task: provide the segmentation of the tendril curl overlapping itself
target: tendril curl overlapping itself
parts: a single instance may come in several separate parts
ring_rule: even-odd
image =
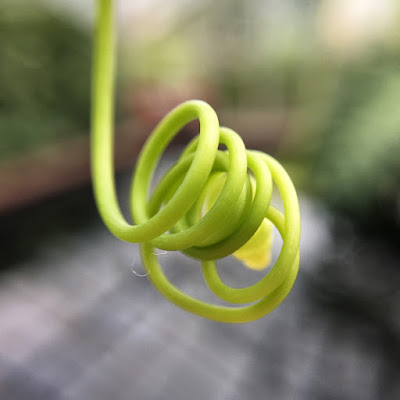
[[[130,199],[131,214],[136,225],[132,225],[125,220],[119,207],[115,187],[113,161],[114,38],[113,0],[98,0],[93,67],[93,99],[91,144],[93,187],[98,210],[106,226],[117,238],[133,243],[140,243],[141,256],[148,277],[161,294],[178,306],[194,314],[217,321],[232,323],[248,322],[264,316],[280,304],[292,288],[298,272],[299,262],[300,216],[297,195],[289,176],[280,164],[272,157],[261,152],[246,150],[242,140],[233,130],[219,126],[217,115],[209,105],[199,100],[188,101],[173,109],[158,125],[148,139],[138,159],[132,183]],[[215,261],[234,253],[250,240],[266,218],[273,223],[282,236],[283,243],[279,257],[267,275],[254,285],[244,288],[233,288],[225,284],[219,276]],[[232,305],[222,306],[206,303],[183,293],[168,280],[160,266],[155,248],[167,251],[179,251],[201,261],[205,282],[214,294]],[[154,172],[166,147],[183,126],[197,118],[200,124],[200,133],[185,149],[178,160],[163,177],[151,194],[150,187]],[[274,181],[279,191],[283,201],[284,215],[270,204]],[[219,195],[215,196],[215,182],[222,173],[225,177]],[[217,197],[210,205],[209,197]],[[227,150],[219,150],[219,145],[223,145]]]

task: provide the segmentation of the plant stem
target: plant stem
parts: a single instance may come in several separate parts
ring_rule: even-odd
[[[116,195],[113,162],[115,33],[113,0],[98,0],[95,27],[93,66],[91,160],[94,195],[99,212],[106,226],[118,238],[133,243],[140,243],[141,256],[150,280],[163,295],[176,305],[196,315],[223,322],[235,323],[252,321],[267,314],[280,304],[292,288],[297,275],[299,264],[300,219],[299,206],[295,189],[285,170],[275,159],[263,153],[246,150],[241,138],[232,129],[220,127],[215,111],[207,104],[199,100],[193,100],[182,103],[165,116],[152,133],[140,153],[132,183],[130,204],[132,217],[136,225],[127,222],[121,212]],[[277,262],[268,274],[254,285],[239,289],[226,286],[218,276],[215,260],[230,255],[245,245],[258,229],[264,218],[268,218],[278,229],[283,239],[283,245]],[[154,247],[169,250],[179,250],[202,261],[205,280],[211,290],[222,299],[234,303],[256,303],[239,307],[225,307],[213,305],[196,299],[180,291],[165,276],[154,252]],[[165,149],[182,127],[196,118],[200,123],[200,133],[188,146],[176,163],[164,177],[150,196],[150,186],[155,169]],[[226,173],[226,180],[218,197],[208,212],[201,218],[196,217],[211,187],[209,183],[213,175],[221,172]],[[276,184],[283,200],[285,216],[270,205],[273,180]],[[254,194],[251,187],[248,170],[252,171],[256,181]],[[226,147],[227,151],[217,150],[220,143]]]

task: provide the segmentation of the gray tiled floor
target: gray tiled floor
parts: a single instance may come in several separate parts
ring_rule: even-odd
[[[387,357],[379,325],[367,318],[361,319],[347,310],[336,311],[311,292],[316,289],[306,278],[318,276],[321,262],[332,260],[334,250],[329,231],[329,216],[305,197],[302,201],[303,220],[302,271],[293,291],[280,307],[264,319],[245,325],[225,325],[192,316],[170,304],[159,295],[146,279],[133,275],[131,268],[142,272],[136,246],[121,242],[110,236],[98,221],[81,231],[48,239],[33,256],[15,268],[2,272],[0,292],[0,399],[87,399],[191,400],[210,399],[232,400],[253,399],[400,399],[398,362]],[[198,263],[174,252],[160,255],[168,275],[183,289],[204,298],[211,298],[202,280]],[[262,274],[245,270],[232,260],[223,260],[220,265],[223,276],[228,282],[253,282]],[[392,303],[393,311],[386,321],[396,315],[399,306]],[[393,340],[398,344],[399,338],[396,334]]]

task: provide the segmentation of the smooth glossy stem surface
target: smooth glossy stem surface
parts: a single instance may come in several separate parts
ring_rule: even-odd
[[[203,101],[193,100],[182,103],[165,116],[150,135],[139,156],[132,182],[130,201],[132,218],[136,225],[127,222],[121,212],[116,194],[113,161],[113,149],[115,34],[113,0],[97,0],[93,60],[91,161],[94,195],[99,212],[106,226],[118,238],[133,243],[141,243],[141,255],[150,280],[164,296],[181,308],[203,317],[223,322],[247,322],[262,317],[279,305],[289,292],[296,278],[299,264],[300,217],[296,192],[289,177],[281,165],[270,156],[260,152],[246,150],[241,138],[232,129],[220,127],[215,111]],[[218,275],[215,260],[232,254],[248,242],[263,222],[266,217],[278,228],[283,240],[283,245],[278,259],[271,271],[257,283],[246,288],[232,288],[225,285]],[[255,303],[239,307],[213,305],[196,299],[180,291],[165,277],[154,251],[154,247],[169,250],[179,250],[203,262],[202,270],[207,284],[213,292],[223,300],[236,304]],[[180,129],[195,118],[200,121],[200,133],[186,148],[174,166],[165,175],[151,194],[150,187],[154,172],[165,149]],[[215,186],[212,182],[216,174],[226,174],[226,180],[214,203],[205,215],[201,215],[206,200]],[[274,180],[279,190],[284,204],[284,215],[270,205]],[[250,183],[249,174],[255,175],[255,194]],[[218,150],[219,145],[226,146],[226,151]]]

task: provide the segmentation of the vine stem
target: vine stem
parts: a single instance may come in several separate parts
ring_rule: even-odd
[[[113,172],[113,150],[114,90],[115,48],[115,28],[113,0],[95,0],[96,8],[92,71],[92,101],[91,124],[92,133],[91,138],[91,148],[92,154],[91,163],[94,193],[98,208],[105,224],[110,228],[111,221],[115,218],[119,221],[122,217],[118,207]]]
[[[182,103],[165,116],[153,131],[139,155],[132,183],[130,201],[132,218],[136,225],[127,222],[121,212],[116,193],[113,163],[114,79],[115,71],[115,21],[113,0],[97,0],[93,57],[91,163],[94,195],[99,212],[106,226],[117,238],[133,243],[139,243],[142,258],[148,277],[161,294],[178,306],[196,315],[223,322],[235,323],[252,321],[265,315],[279,305],[290,291],[296,278],[299,266],[300,216],[297,195],[291,180],[281,165],[272,157],[260,152],[246,150],[241,138],[232,129],[220,127],[215,111],[203,101],[193,100]],[[245,288],[232,288],[225,284],[218,275],[215,260],[231,254],[242,248],[258,230],[266,218],[275,225],[283,238],[283,245],[277,261],[268,274],[257,283]],[[204,278],[210,289],[224,301],[237,304],[252,303],[244,306],[218,306],[195,299],[176,288],[164,275],[153,247],[165,250],[178,250],[201,261]],[[200,123],[200,133],[186,148],[176,163],[160,181],[150,196],[150,186],[156,166],[169,143],[182,127],[196,118]],[[204,216],[200,214],[204,203],[214,189],[211,183],[217,174],[225,174],[226,178],[216,200]],[[279,190],[283,201],[285,215],[270,205],[274,180]],[[254,190],[250,181],[249,169],[255,180]],[[226,151],[218,150],[219,145],[226,146]]]

